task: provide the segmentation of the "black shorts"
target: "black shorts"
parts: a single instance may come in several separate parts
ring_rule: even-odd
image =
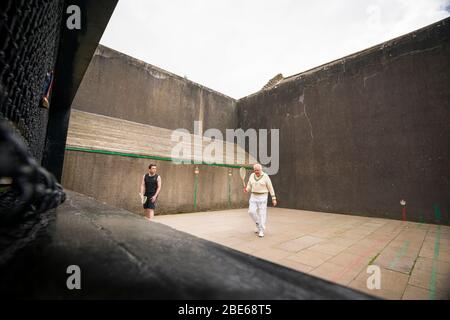
[[[153,195],[151,196],[147,196],[147,199],[145,203],[143,204],[143,208],[146,209],[155,209],[156,205],[156,200],[155,202],[151,202],[151,197],[153,197]]]

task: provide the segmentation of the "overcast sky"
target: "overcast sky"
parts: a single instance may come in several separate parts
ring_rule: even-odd
[[[260,90],[270,79],[279,73],[289,76],[356,52],[450,16],[450,0],[279,0],[120,0],[101,40],[102,44],[218,91],[234,98],[240,98]]]

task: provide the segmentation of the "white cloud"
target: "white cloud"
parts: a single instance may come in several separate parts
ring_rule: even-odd
[[[450,5],[450,0],[320,0],[313,1],[285,0],[270,1],[264,0],[158,0],[120,0],[101,41],[102,44],[169,71],[236,98],[242,97],[257,91],[271,78],[280,72],[285,76],[295,74],[396,37],[450,16],[446,8]]]

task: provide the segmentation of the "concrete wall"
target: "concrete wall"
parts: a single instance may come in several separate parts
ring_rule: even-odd
[[[272,177],[281,207],[366,215],[402,219],[401,198],[406,200],[406,220],[449,223],[450,199],[450,19],[436,24],[364,51],[284,80],[275,88],[259,92],[238,101],[239,126],[243,128],[280,128],[280,169],[278,174]]]
[[[450,125],[450,18],[438,23],[399,38],[291,77],[282,79],[278,84],[237,101],[180,77],[102,46],[98,48],[73,103],[74,108],[170,129],[186,128],[192,131],[193,120],[204,119],[204,129],[215,127],[223,131],[227,128],[280,128],[280,171],[272,177],[281,207],[402,219],[403,210],[399,200],[406,200],[406,220],[450,223]],[[136,212],[141,211],[139,204],[133,199],[135,191],[126,196],[124,190],[138,190],[139,181],[150,161],[101,155],[67,152],[63,182],[64,186]],[[179,167],[167,162],[160,162],[160,172],[167,182],[161,197],[159,212],[193,211],[194,170],[192,166]],[[201,167],[198,210],[220,209],[228,206],[226,187],[226,168]],[[232,206],[246,206],[246,197],[240,194],[240,181],[233,170],[233,187],[239,196],[232,200]],[[207,183],[214,188],[214,192],[202,193],[201,188],[208,191]]]
[[[185,128],[192,132],[194,120],[203,120],[203,129],[216,128],[223,132],[227,128],[235,128],[237,124],[234,99],[161,69],[106,47],[99,45],[85,75],[72,105],[73,108],[80,110],[170,129]]]
[[[194,121],[203,121],[203,130],[214,128],[221,130],[225,137],[225,129],[237,127],[236,100],[176,75],[106,47],[99,45],[84,77],[71,108],[169,129],[185,128],[193,133]],[[194,165],[177,166],[169,162],[66,151],[62,181],[64,187],[88,195],[112,205],[124,208],[137,213],[143,212],[138,195],[141,177],[147,172],[148,164],[156,161],[159,173],[163,178],[163,188],[156,213],[194,212]],[[241,181],[237,171],[233,170],[231,199],[228,201],[228,168],[201,165],[199,174],[197,210],[211,210],[245,206],[247,197],[242,194]]]
[[[215,166],[199,165],[197,201],[197,207],[194,208],[195,165],[177,165],[167,161],[161,161],[73,151],[66,151],[63,174],[63,187],[79,192],[111,205],[129,210],[136,213],[143,214],[143,210],[140,202],[139,193],[142,176],[148,172],[148,164],[153,163],[157,164],[157,169],[162,179],[162,189],[157,203],[156,214],[214,210],[244,207],[248,202],[248,196],[242,192],[242,182],[239,175],[239,170]],[[230,185],[230,192],[227,190]]]

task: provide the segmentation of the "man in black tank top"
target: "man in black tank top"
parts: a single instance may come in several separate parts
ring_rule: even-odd
[[[143,202],[143,207],[145,210],[145,218],[151,220],[154,216],[154,210],[156,206],[156,201],[158,196],[161,189],[161,177],[156,173],[156,169],[157,169],[155,164],[149,164],[149,172],[143,176],[141,186],[141,193],[140,191],[141,196],[148,197],[144,204]]]

